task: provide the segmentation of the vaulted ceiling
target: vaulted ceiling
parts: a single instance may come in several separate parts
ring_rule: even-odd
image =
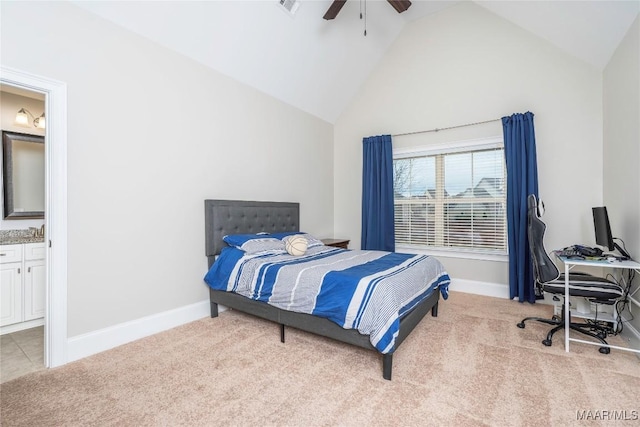
[[[74,1],[76,5],[257,89],[333,124],[407,23],[463,2],[414,0],[408,10],[399,14],[384,0],[348,0],[335,20],[328,21],[322,19],[332,0],[301,0],[296,14],[292,16],[283,9],[277,0],[249,1]],[[572,55],[599,69],[604,68],[640,10],[640,1],[474,1],[479,5],[548,41]],[[362,11],[367,19],[360,19]]]

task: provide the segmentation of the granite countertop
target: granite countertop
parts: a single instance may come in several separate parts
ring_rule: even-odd
[[[33,230],[24,229],[22,230],[0,230],[0,245],[22,244],[25,243],[40,243],[44,242],[44,236],[33,236]]]

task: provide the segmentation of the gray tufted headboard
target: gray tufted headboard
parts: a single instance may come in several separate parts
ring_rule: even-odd
[[[226,245],[221,238],[228,234],[241,234],[245,233],[299,231],[299,203],[226,200],[205,200],[205,237],[206,255],[209,261],[209,267],[213,264],[214,259]]]

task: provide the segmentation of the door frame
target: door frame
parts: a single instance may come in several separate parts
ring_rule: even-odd
[[[0,81],[5,84],[44,94],[46,123],[45,138],[45,200],[46,295],[44,337],[45,343],[44,365],[49,368],[64,365],[67,361],[67,87],[66,83],[18,70],[10,67],[0,66]]]

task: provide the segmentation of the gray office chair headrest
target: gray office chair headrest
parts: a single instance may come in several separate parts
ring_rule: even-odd
[[[541,199],[537,199],[535,195],[531,193],[528,197],[528,209],[535,209],[535,215],[539,218],[540,218],[544,215],[545,209],[544,203]]]

